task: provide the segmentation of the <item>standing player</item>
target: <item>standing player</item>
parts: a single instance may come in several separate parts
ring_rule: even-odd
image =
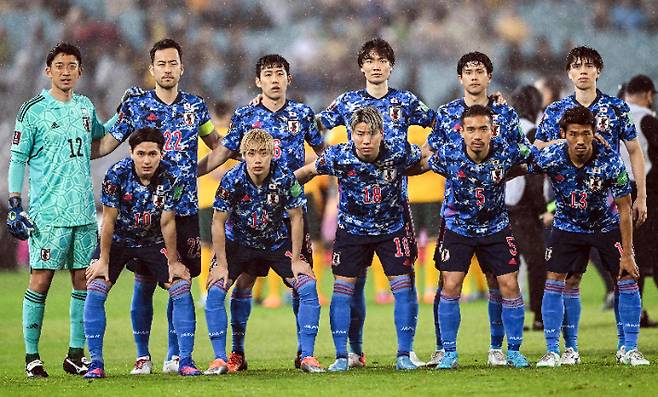
[[[172,39],[164,39],[155,43],[150,51],[151,64],[149,70],[155,81],[155,89],[140,95],[128,97],[120,106],[118,121],[100,143],[95,156],[99,157],[110,153],[136,129],[148,127],[160,129],[165,137],[164,158],[178,168],[184,181],[184,194],[176,205],[176,222],[178,247],[183,263],[189,268],[192,278],[200,274],[200,254],[197,185],[197,159],[198,137],[202,138],[205,144],[213,150],[218,144],[219,138],[213,127],[207,107],[203,99],[178,89],[178,84],[184,71],[181,46]],[[131,374],[151,374],[152,364],[148,345],[153,315],[152,297],[156,286],[154,278],[137,262],[129,264],[129,268],[134,266],[136,274],[131,313],[135,342],[137,346],[137,360]],[[176,336],[172,321],[173,302],[170,298],[167,313],[169,328],[169,346],[163,369],[165,373],[178,371],[179,356]]]
[[[8,230],[16,238],[30,241],[30,271],[29,284],[23,300],[23,332],[26,351],[26,373],[28,377],[47,377],[38,349],[47,294],[56,270],[69,269],[73,288],[70,306],[70,331],[69,350],[63,364],[64,371],[73,374],[85,374],[88,362],[84,356],[84,333],[82,319],[86,290],[84,273],[97,240],[97,230],[90,164],[91,139],[99,139],[104,133],[103,125],[97,120],[94,106],[87,97],[74,93],[74,89],[83,72],[81,54],[78,48],[68,43],[59,43],[47,54],[45,71],[51,82],[51,88],[23,104],[17,116],[11,148],[11,157],[8,174],[9,197]],[[30,201],[29,216],[22,206],[21,194],[26,165],[29,165],[30,183],[29,189]]]
[[[394,317],[398,342],[396,368],[400,370],[412,370],[418,368],[409,357],[413,344],[418,303],[414,287],[412,249],[405,226],[405,203],[403,199],[403,174],[406,168],[420,161],[420,148],[404,142],[404,148],[392,147],[393,142],[384,140],[384,123],[381,115],[375,107],[368,106],[354,111],[350,124],[352,135],[351,142],[330,147],[315,161],[296,171],[295,175],[303,183],[318,174],[337,176],[340,188],[338,228],[334,245],[332,269],[335,277],[334,289],[330,310],[331,327],[336,351],[336,361],[329,367],[329,371],[345,371],[349,369],[347,347],[348,331],[350,327],[353,296],[357,279],[371,263],[375,253],[379,256],[390,283],[395,299]]]
[[[303,208],[306,201],[301,187],[285,162],[273,161],[277,147],[272,136],[262,129],[252,129],[245,134],[241,141],[240,152],[245,161],[232,169],[223,177],[217,192],[214,205],[213,230],[213,245],[217,257],[209,275],[206,314],[208,329],[216,358],[205,373],[210,375],[231,372],[246,369],[247,363],[243,360],[240,368],[227,361],[225,348],[226,340],[227,317],[224,302],[232,281],[241,274],[247,274],[252,278],[266,276],[270,268],[282,277],[285,283],[293,288],[299,297],[299,309],[296,319],[301,355],[300,368],[306,372],[325,372],[313,355],[315,339],[318,331],[320,308],[313,271],[302,255],[302,247],[304,243]]]
[[[228,133],[221,145],[206,158],[202,159],[199,164],[199,174],[203,175],[224,163],[227,159],[238,155],[241,142],[247,132],[254,128],[264,129],[273,136],[273,158],[291,171],[301,168],[305,162],[304,141],[308,143],[317,154],[324,150],[324,140],[318,129],[312,109],[306,105],[287,98],[287,89],[292,80],[289,63],[285,58],[277,54],[262,56],[257,62],[255,84],[261,89],[260,102],[239,108],[234,113]],[[252,274],[244,272],[237,281],[231,297],[232,353],[228,363],[231,368],[246,368],[245,362],[244,342],[247,322],[251,311],[252,290],[256,277]],[[305,220],[303,254],[307,262],[312,264],[309,228]],[[299,309],[299,298],[293,289],[293,310],[296,317]],[[301,347],[299,344],[294,366],[299,367]]]
[[[597,128],[597,120],[590,110],[581,105],[564,110],[559,122],[561,137],[567,141],[558,143],[542,151],[533,161],[532,168],[534,172],[546,173],[550,178],[555,195],[557,208],[551,233],[546,243],[547,277],[542,306],[547,352],[537,363],[537,367],[556,367],[564,363],[559,354],[559,339],[564,313],[564,297],[567,274],[575,269],[586,270],[590,249],[594,247],[599,251],[603,262],[617,282],[619,296],[616,311],[617,322],[623,329],[624,345],[618,348],[618,359],[622,364],[645,365],[650,364],[637,349],[641,308],[641,300],[636,279],[640,274],[634,259],[632,230],[630,185],[624,165],[616,150],[593,141]],[[614,198],[616,210],[607,203],[610,195]]]
[[[102,187],[103,220],[100,243],[93,255],[92,263],[86,271],[87,286],[89,291],[84,308],[85,335],[89,345],[91,364],[84,378],[104,378],[103,341],[106,325],[105,303],[110,289],[116,282],[124,266],[137,257],[158,282],[166,286],[174,306],[173,320],[181,351],[179,373],[184,376],[195,376],[201,374],[194,364],[191,357],[194,343],[195,323],[194,303],[190,292],[191,283],[188,269],[178,261],[176,246],[175,203],[184,193],[173,167],[162,160],[165,139],[159,130],[151,128],[143,128],[135,131],[129,138],[131,156],[117,163],[108,170]]]
[[[427,127],[434,125],[435,112],[430,109],[411,92],[389,88],[388,81],[395,63],[395,54],[389,43],[382,39],[376,38],[364,43],[360,48],[357,59],[358,65],[365,78],[365,89],[346,92],[337,97],[327,109],[321,112],[318,116],[323,127],[329,129],[342,125],[347,127],[348,139],[351,139],[350,121],[354,111],[365,106],[375,107],[383,119],[383,132],[386,143],[391,149],[406,148],[408,127],[412,125]],[[360,367],[365,365],[365,356],[362,350],[362,336],[366,310],[364,293],[366,269],[364,267],[364,274],[359,276],[356,282],[352,310],[353,319],[349,334],[350,346],[353,354],[350,354],[350,365]],[[405,227],[410,241],[416,241],[408,205],[406,178],[403,184],[402,197],[405,208]],[[415,244],[411,244],[413,249],[411,262],[415,262],[417,255]],[[416,362],[420,363],[412,352],[411,356]],[[417,301],[414,310],[417,315]]]
[[[578,106],[586,106],[595,116],[597,121],[596,132],[618,153],[622,140],[628,152],[637,187],[637,197],[633,207],[633,216],[638,227],[646,220],[647,213],[644,157],[637,138],[637,132],[629,114],[629,106],[622,100],[605,94],[597,89],[597,82],[603,68],[603,61],[597,50],[587,47],[576,47],[570,51],[566,59],[565,67],[569,78],[573,84],[575,93],[548,106],[540,123],[536,135],[535,146],[542,148],[561,139],[559,121],[566,110]],[[563,329],[566,346],[561,363],[572,365],[580,362],[577,340],[581,309],[579,286],[584,269],[571,269],[564,292],[565,323]],[[615,313],[619,312],[617,306],[620,291],[615,291]],[[624,345],[622,329],[620,328],[619,348]]]
[[[464,112],[472,106],[477,105],[484,106],[490,109],[492,113],[492,141],[501,143],[506,142],[529,145],[520,127],[518,115],[510,106],[498,102],[496,96],[488,96],[488,88],[493,75],[493,64],[487,55],[479,52],[472,52],[463,55],[458,62],[457,67],[458,79],[464,90],[464,97],[452,101],[438,108],[434,128],[428,138],[426,146],[433,152],[437,152],[445,144],[450,144],[463,141],[460,132],[462,128],[461,119]],[[503,322],[501,317],[502,309],[502,300],[500,290],[493,274],[489,273],[487,279],[489,290],[489,299],[488,306],[491,340],[488,356],[488,364],[494,366],[507,366],[507,360],[502,351],[503,340],[505,335]],[[439,324],[439,307],[442,287],[438,287],[434,302],[434,314],[436,337],[436,349],[429,361],[427,366],[435,366],[441,361],[444,351],[441,341],[441,334]],[[448,203],[445,199],[441,212],[441,217],[447,217],[454,210],[448,207]],[[450,182],[446,181],[445,197],[451,194]]]
[[[508,339],[507,365],[519,368],[530,366],[519,350],[523,338],[524,305],[518,282],[519,259],[504,200],[505,192],[505,177],[511,168],[526,161],[530,154],[530,146],[512,141],[507,143],[492,139],[494,127],[493,114],[486,106],[474,105],[463,111],[460,120],[460,129],[463,140],[444,144],[427,162],[423,162],[421,171],[431,170],[446,177],[447,183],[444,218],[445,228],[435,254],[435,261],[441,272],[442,286],[438,311],[442,345],[446,352],[436,368],[445,369],[456,368],[458,364],[456,341],[461,317],[459,306],[462,284],[474,253],[486,273],[492,273],[496,276],[501,296],[503,332]]]

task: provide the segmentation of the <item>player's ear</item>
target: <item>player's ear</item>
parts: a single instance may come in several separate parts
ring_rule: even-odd
[[[149,66],[149,72],[152,77],[154,77],[154,67],[152,62]]]
[[[262,86],[261,81],[259,77],[256,77],[255,80],[255,85],[259,88],[263,87]]]
[[[53,77],[52,74],[51,67],[47,66],[46,66],[44,71],[47,77],[51,78]]]
[[[566,138],[566,133],[564,129],[560,128],[560,136],[563,140],[564,139]]]
[[[287,80],[289,86],[291,84],[293,80],[293,76],[290,74],[287,75]]]
[[[183,75],[184,71],[184,66],[182,63],[180,66],[181,72],[181,76]]]

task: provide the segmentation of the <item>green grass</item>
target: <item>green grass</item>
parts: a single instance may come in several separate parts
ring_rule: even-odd
[[[293,318],[289,307],[272,310],[254,307],[249,325],[247,343],[248,371],[239,374],[217,377],[184,378],[159,374],[138,378],[127,375],[133,364],[134,352],[129,314],[132,285],[130,274],[124,273],[108,299],[108,329],[106,334],[105,359],[109,379],[90,382],[64,374],[60,366],[68,345],[68,312],[70,285],[67,273],[58,274],[49,293],[40,352],[50,374],[49,379],[27,380],[23,371],[24,355],[21,325],[21,304],[28,277],[25,272],[0,274],[0,318],[6,320],[0,331],[0,394],[37,396],[112,395],[160,396],[186,395],[193,396],[227,394],[234,396],[355,395],[454,395],[570,395],[593,393],[598,395],[647,395],[655,393],[658,382],[658,329],[642,329],[640,340],[642,351],[656,364],[643,368],[618,367],[614,359],[616,332],[612,312],[600,311],[603,288],[594,272],[588,273],[583,284],[583,311],[580,334],[580,349],[584,362],[580,367],[539,370],[534,368],[524,370],[487,368],[488,328],[486,303],[478,302],[462,304],[462,324],[459,335],[460,370],[444,372],[429,370],[401,373],[392,369],[396,347],[391,305],[382,306],[369,304],[365,332],[365,350],[368,354],[368,368],[341,374],[302,374],[291,367],[296,345]],[[166,350],[165,292],[157,290],[154,325],[151,340],[151,351],[158,370]],[[431,306],[421,304],[415,349],[419,356],[426,359],[433,351],[434,341]],[[333,345],[329,330],[328,307],[323,307],[316,352],[324,366],[333,362]],[[197,336],[194,358],[203,368],[212,358],[203,311],[197,310]],[[545,350],[542,332],[527,332],[522,350],[534,362]],[[654,316],[658,316],[658,294],[653,284],[648,283],[645,305]],[[325,282],[323,288],[328,296],[330,288]]]

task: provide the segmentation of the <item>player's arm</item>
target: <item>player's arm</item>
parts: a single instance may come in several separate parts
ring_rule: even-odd
[[[206,156],[199,160],[197,168],[198,168],[198,176],[202,176],[214,170],[222,165],[231,158],[239,158],[239,154],[236,152],[231,150],[224,146],[221,142],[217,142],[217,146]]]
[[[637,191],[637,196],[635,201],[632,206],[633,219],[635,220],[636,226],[639,226],[645,222],[647,217],[646,188],[645,162],[642,150],[637,138],[627,141],[623,141],[628,152],[632,169],[633,175],[635,179]]]
[[[120,143],[112,134],[106,134],[100,139],[92,141],[91,150],[91,159],[96,159],[107,155],[112,152],[118,147]]]
[[[316,278],[309,264],[302,259],[301,252],[304,238],[303,223],[303,207],[298,207],[287,210],[289,216],[291,228],[290,232],[291,236],[292,247],[291,252],[292,250],[291,264],[294,277],[297,278],[300,274],[304,274],[312,278]]]
[[[175,211],[170,210],[168,211],[163,211],[160,220],[160,226],[164,241],[169,270],[169,281],[170,283],[177,279],[181,279],[190,280],[189,270],[178,260],[177,249]]]
[[[633,225],[631,213],[631,195],[629,194],[619,198],[615,198],[615,204],[619,210],[620,220],[620,228],[622,244],[622,250],[620,262],[620,267],[619,278],[625,275],[624,271],[637,280],[639,276],[639,270],[634,258],[633,245]]]
[[[295,176],[298,182],[303,185],[308,182],[316,176],[319,175],[315,161],[314,161],[294,171]]]
[[[438,157],[438,154],[432,152],[431,146],[426,143],[421,147],[421,159],[417,162],[412,165],[405,170],[405,175],[410,176],[419,175],[425,173],[431,169],[430,163],[430,159],[434,156]]]
[[[88,286],[95,278],[102,278],[107,282],[109,282],[109,265],[112,242],[119,211],[118,208],[110,207],[103,204],[102,223],[100,237],[100,252],[99,259],[95,261],[86,269],[85,274]]]
[[[212,243],[215,254],[215,262],[211,267],[206,285],[209,287],[213,284],[223,279],[225,289],[229,285],[225,283],[230,283],[228,270],[228,266],[226,254],[226,246],[225,225],[229,217],[229,213],[221,211],[215,210],[213,216],[211,232],[212,232]]]

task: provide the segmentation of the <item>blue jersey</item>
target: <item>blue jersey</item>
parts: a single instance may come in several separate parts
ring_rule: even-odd
[[[443,145],[429,160],[429,167],[435,172],[446,177],[446,188],[442,211],[446,226],[450,230],[458,234],[469,237],[479,237],[486,236],[499,232],[509,226],[509,217],[504,200],[505,192],[505,176],[513,166],[526,162],[537,150],[521,143],[505,144],[501,142],[491,142],[489,155],[479,164],[475,162],[467,155],[463,141]]]
[[[261,187],[256,187],[247,173],[246,163],[242,162],[227,172],[222,179],[217,191],[213,207],[217,211],[225,212],[230,214],[225,229],[227,239],[252,248],[274,251],[282,247],[290,236],[284,217],[288,210],[305,206],[306,201],[301,187],[291,170],[275,161],[271,162],[270,172]]]
[[[544,149],[532,160],[530,171],[536,173],[546,173],[550,178],[556,201],[556,210],[553,227],[557,229],[569,232],[585,233],[606,232],[617,229],[619,224],[619,215],[615,205],[610,205],[609,197],[619,198],[631,194],[631,189],[627,173],[623,162],[617,153],[595,141],[593,157],[581,168],[577,168],[569,158],[567,142],[554,144]]]
[[[176,99],[171,105],[167,105],[158,98],[154,90],[150,90],[143,95],[129,98],[121,105],[118,119],[112,128],[110,132],[118,141],[123,142],[136,129],[147,127],[156,128],[162,131],[165,137],[164,152],[164,158],[177,168],[184,187],[184,195],[178,203],[176,209],[177,215],[184,216],[195,215],[198,211],[197,180],[197,159],[198,137],[210,134],[214,129],[210,120],[208,109],[202,98],[181,91]]]
[[[404,150],[391,150],[383,143],[379,157],[373,162],[364,162],[357,157],[353,141],[350,142],[328,147],[315,163],[318,173],[337,176],[340,196],[339,200],[338,227],[353,235],[386,235],[400,230],[404,223],[404,210],[402,198],[402,184],[405,169],[421,160],[420,147],[405,142]]]
[[[159,167],[149,185],[145,186],[140,181],[135,171],[134,164],[131,158],[125,158],[112,166],[107,172],[102,186],[101,203],[105,206],[118,209],[118,215],[115,226],[113,241],[128,247],[138,247],[155,245],[164,242],[160,226],[160,220],[163,211],[174,211],[177,201],[181,198],[183,191],[183,186],[178,183],[178,179],[174,167],[165,161],[161,161]]]
[[[604,138],[615,151],[619,152],[619,148],[620,140],[629,141],[637,138],[637,132],[629,112],[630,112],[629,106],[621,99],[607,95],[597,89],[597,95],[595,100],[588,108],[596,117],[597,124],[596,128],[598,133]],[[536,139],[546,142],[562,138],[560,135],[559,121],[566,110],[580,105],[573,94],[549,105],[546,109],[541,121],[538,126],[536,134]]]
[[[236,110],[231,120],[231,124],[227,134],[223,140],[223,145],[232,151],[239,152],[241,140],[248,131],[254,128],[259,128],[268,132],[274,139],[274,150],[273,157],[293,171],[302,167],[305,163],[304,140],[312,147],[323,145],[323,138],[317,127],[312,109],[308,106],[288,99],[284,106],[276,112],[272,112],[261,104],[244,106]]]

